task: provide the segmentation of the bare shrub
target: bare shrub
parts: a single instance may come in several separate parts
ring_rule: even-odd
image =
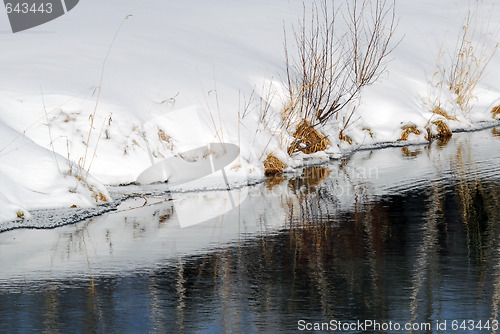
[[[283,113],[283,118],[290,130],[296,122],[307,121],[313,128],[325,124],[333,118],[338,121],[338,113],[346,110],[342,122],[344,128],[349,122],[355,109],[352,104],[359,96],[364,87],[376,81],[385,68],[387,57],[394,48],[390,47],[396,25],[395,18],[395,2],[384,0],[363,0],[346,1],[343,7],[327,0],[313,2],[309,15],[304,4],[303,18],[293,33],[296,50],[296,54],[290,56],[290,50],[285,39],[285,50],[290,106]],[[336,26],[339,19],[343,20],[347,28],[343,31]]]

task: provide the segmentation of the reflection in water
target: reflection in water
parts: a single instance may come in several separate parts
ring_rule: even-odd
[[[422,152],[422,150],[420,148],[404,147],[401,150],[403,155],[409,158],[412,158],[417,156],[421,154]]]
[[[400,148],[355,154],[351,159],[325,166],[307,167],[297,178],[248,188],[248,200],[221,218],[182,230],[176,221],[173,200],[145,206],[141,197],[113,214],[84,223],[50,231],[13,231],[0,235],[0,262],[5,269],[0,275],[0,332],[31,330],[50,332],[172,332],[189,333],[194,331],[225,332],[289,332],[297,329],[297,320],[319,322],[375,319],[380,322],[433,323],[437,321],[498,319],[500,303],[500,179],[497,169],[500,159],[497,141],[490,138],[488,150],[476,143],[477,134],[463,134],[452,139],[446,146],[432,145],[409,159]],[[198,201],[217,201],[213,193],[209,196],[190,194],[183,195]],[[16,244],[21,237],[34,242]]]

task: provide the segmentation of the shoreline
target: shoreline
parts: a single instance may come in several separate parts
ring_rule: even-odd
[[[169,194],[197,194],[207,192],[224,192],[228,190],[225,184],[220,186],[190,187],[184,187],[169,189],[167,184],[159,184],[143,186],[139,186],[134,184],[114,186],[106,186],[106,187],[114,201],[102,204],[89,208],[56,208],[30,211],[31,217],[23,220],[21,219],[0,222],[0,233],[21,229],[51,229],[68,225],[76,224],[89,219],[100,217],[109,213],[117,212],[120,206],[129,200],[139,198],[148,199],[153,199],[159,197],[164,197],[166,201]],[[296,166],[280,175],[286,180],[290,180],[294,177],[300,177],[301,172],[304,168],[317,166],[323,166],[342,159],[348,159],[356,153],[371,150],[382,151],[385,149],[411,146],[416,147],[428,145],[430,142],[420,143],[404,143],[393,142],[386,145],[379,145],[368,147],[358,148],[346,153],[339,157],[322,160],[313,158],[309,159],[300,166]],[[245,182],[234,182],[230,184],[230,190],[236,190],[259,185],[277,176],[271,176],[257,179],[250,179]],[[476,133],[496,128],[500,126],[500,122],[486,124],[483,128],[461,131],[455,131],[454,134],[472,133]],[[162,202],[158,202],[147,205],[156,205]]]

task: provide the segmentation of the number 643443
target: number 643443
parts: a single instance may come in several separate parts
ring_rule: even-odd
[[[16,13],[20,14],[37,13],[45,13],[49,14],[52,13],[53,7],[52,3],[48,2],[46,3],[34,4],[26,3],[6,3],[6,8],[7,14]]]

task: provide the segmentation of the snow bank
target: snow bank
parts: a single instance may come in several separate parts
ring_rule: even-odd
[[[50,150],[41,147],[4,124],[0,123],[0,131],[2,135],[0,139],[0,145],[2,149],[0,163],[0,182],[2,189],[0,196],[0,221],[19,218],[23,219],[31,217],[28,210],[35,209],[45,209],[55,207],[88,207],[111,199],[105,187],[89,175],[84,178],[80,176],[81,171],[69,161]]]
[[[133,182],[142,171],[167,157],[214,142],[236,143],[241,149],[240,157],[225,169],[231,181],[239,184],[263,178],[263,161],[268,153],[273,153],[292,167],[304,164],[305,156],[288,157],[282,144],[283,136],[275,131],[276,117],[264,122],[260,121],[263,112],[277,116],[287,102],[281,93],[285,74],[283,26],[289,32],[302,14],[302,2],[289,0],[239,2],[219,0],[192,0],[184,2],[116,0],[100,1],[86,0],[60,18],[35,28],[15,34],[7,33],[9,29],[6,14],[0,14],[0,37],[2,70],[0,77],[0,128],[2,132],[0,147],[0,220],[16,218],[17,213],[37,208],[93,205],[92,192],[78,185],[78,180],[65,175],[65,168],[84,159],[87,147],[86,166],[95,178],[87,182],[107,196],[102,184],[113,185]],[[435,1],[397,2],[396,12],[399,22],[394,40],[402,41],[390,56],[392,60],[378,82],[364,90],[355,118],[346,132],[354,141],[352,146],[339,142],[335,133],[328,133],[333,144],[328,153],[337,155],[360,146],[395,141],[401,136],[401,125],[411,122],[421,129],[435,116],[429,112],[430,87],[439,50],[453,50],[468,6],[466,1],[444,0],[437,7]],[[459,115],[456,110],[447,110],[462,121],[448,124],[454,129],[478,128],[481,122],[492,121],[490,109],[500,103],[500,93],[496,80],[500,73],[500,63],[496,55],[477,90],[475,106],[468,115]],[[192,188],[223,186],[221,175],[215,174],[188,186]],[[483,7],[492,11],[492,27],[498,26],[500,16],[493,1],[483,1]],[[408,138],[412,143],[425,141],[423,134]],[[95,112],[92,130],[89,116]],[[444,96],[444,104],[449,105],[450,96]],[[323,153],[314,159],[328,159]],[[51,136],[56,156],[52,153]]]

